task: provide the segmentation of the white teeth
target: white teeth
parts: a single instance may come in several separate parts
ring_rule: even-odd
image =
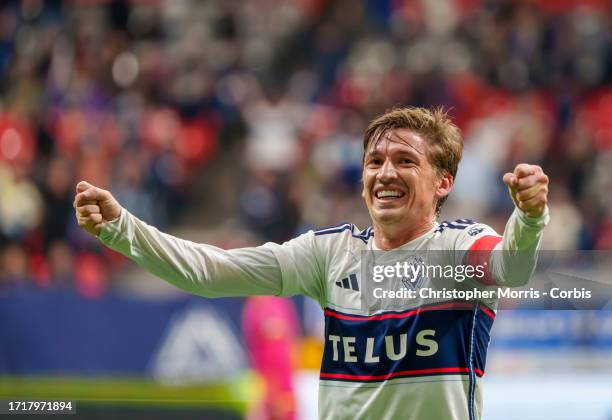
[[[402,192],[395,190],[383,190],[376,193],[377,198],[394,197],[400,197],[404,194]]]

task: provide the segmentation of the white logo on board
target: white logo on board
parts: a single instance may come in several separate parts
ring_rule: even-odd
[[[213,308],[191,306],[170,320],[165,336],[153,357],[150,370],[156,380],[169,383],[189,383],[206,382],[222,379],[238,373],[246,367],[246,359],[241,344],[225,318],[221,317]]]

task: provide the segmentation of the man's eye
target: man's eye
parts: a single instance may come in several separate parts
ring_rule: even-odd
[[[402,159],[401,162],[401,164],[413,164],[414,162],[412,160],[408,159]]]
[[[370,165],[378,166],[382,164],[382,160],[378,159],[371,159],[369,163],[370,163]]]

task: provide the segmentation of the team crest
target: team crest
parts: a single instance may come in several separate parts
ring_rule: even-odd
[[[484,231],[484,228],[480,227],[473,227],[468,231],[468,235],[473,236],[475,236]]]
[[[407,275],[401,279],[402,282],[405,288],[413,290],[417,290],[421,288],[426,279],[425,274],[425,263],[422,257],[416,256],[409,265],[409,269]]]

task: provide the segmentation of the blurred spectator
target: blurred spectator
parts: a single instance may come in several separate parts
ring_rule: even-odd
[[[290,192],[291,188],[290,183],[291,179],[275,172],[261,170],[256,172],[252,172],[249,180],[247,180],[241,198],[240,208],[247,225],[267,241],[283,242],[290,239],[296,231],[299,218],[299,213],[294,200]]]
[[[82,252],[76,255],[75,263],[74,276],[76,290],[82,295],[89,298],[99,298],[106,292],[107,286],[107,271],[100,258],[92,253]]]
[[[542,248],[548,250],[571,250],[576,249],[579,244],[580,234],[583,228],[581,215],[566,190],[560,186],[551,191],[549,205],[551,213],[554,212],[555,216],[554,220],[551,218],[549,231],[543,240]]]
[[[10,167],[3,166],[0,161],[0,228],[5,236],[9,237],[16,240],[24,240],[28,232],[38,226],[41,221],[43,209],[43,201],[40,193],[33,180],[24,173],[25,169],[22,166]]]
[[[300,109],[288,101],[282,101],[279,92],[270,92],[267,98],[263,98],[251,105],[244,111],[250,134],[247,139],[245,160],[250,168],[262,170],[288,171],[295,168],[300,158],[300,148],[298,138],[298,125],[302,117]]]
[[[59,240],[52,243],[49,248],[48,255],[50,266],[50,271],[51,283],[55,286],[64,286],[72,284],[74,273],[74,268],[73,253],[69,244],[65,241]]]
[[[74,210],[72,206],[73,200],[73,183],[74,177],[71,162],[65,158],[55,157],[48,164],[42,190],[45,203],[45,214],[42,224],[45,248],[52,242],[65,239],[68,231],[68,227],[74,216]]]
[[[27,287],[29,279],[28,266],[28,256],[24,248],[18,244],[12,243],[4,248],[0,256],[0,290],[10,287]]]

